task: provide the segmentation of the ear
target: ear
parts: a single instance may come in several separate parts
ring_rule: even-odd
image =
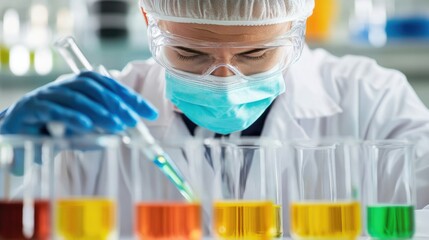
[[[147,14],[143,8],[144,7],[140,7],[141,12],[144,18],[146,25],[147,27],[148,25],[148,21]]]

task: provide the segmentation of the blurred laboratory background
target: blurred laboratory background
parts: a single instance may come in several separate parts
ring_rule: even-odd
[[[28,91],[54,80],[60,75],[71,72],[68,67],[52,46],[55,40],[68,35],[73,35],[91,62],[103,65],[110,69],[122,69],[128,61],[150,58],[150,53],[147,46],[145,21],[138,6],[138,0],[0,0],[0,110],[10,105]],[[316,0],[316,8],[307,25],[307,41],[311,48],[324,48],[338,56],[349,54],[364,55],[375,59],[380,65],[402,71],[408,78],[422,100],[429,106],[429,0]]]

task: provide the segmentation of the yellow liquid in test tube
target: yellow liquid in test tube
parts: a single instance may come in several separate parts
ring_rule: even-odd
[[[348,240],[355,239],[360,235],[361,227],[360,204],[357,202],[340,202],[330,203],[308,202],[302,203],[291,203],[291,227],[293,239],[311,239]]]
[[[116,217],[115,202],[108,199],[69,199],[65,200],[59,200],[56,205],[57,217],[56,222],[57,232],[61,239],[70,240],[106,240],[111,238],[116,230]]]
[[[256,240],[260,239],[262,240],[275,238],[282,235],[281,211],[281,207],[269,201],[227,201],[223,202],[216,202],[214,205],[214,230],[221,239],[237,239]]]

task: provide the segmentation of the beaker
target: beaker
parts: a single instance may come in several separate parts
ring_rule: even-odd
[[[359,175],[361,168],[359,164],[360,148],[360,144],[352,140],[304,140],[290,143],[293,150],[293,161],[289,171],[290,208],[291,234],[294,239],[355,239],[361,234],[361,213],[359,199]]]
[[[49,198],[50,194],[49,167],[48,160],[44,154],[43,139],[21,135],[0,135],[0,240],[32,239],[41,240],[50,239],[51,229],[50,212],[50,203]]]
[[[51,148],[50,158],[54,159],[54,203],[55,236],[59,239],[70,240],[85,240],[89,239],[96,240],[118,239],[118,222],[119,222],[117,209],[118,157],[118,148],[121,140],[116,136],[102,135],[85,135],[83,136],[67,137],[55,139]]]
[[[175,175],[167,174],[173,168],[183,176],[193,189],[201,189],[203,180],[203,175],[200,169],[196,169],[196,165],[198,161],[202,161],[202,151],[203,145],[201,141],[180,139],[161,142],[159,144],[167,155],[174,157],[174,162],[163,158],[160,158],[155,161],[148,161],[147,157],[141,150],[141,145],[137,142],[132,142],[128,145],[132,171],[132,184],[134,203],[134,231],[135,239],[144,240],[174,240],[178,239],[191,240],[195,240],[202,239],[203,234],[202,205],[201,200],[205,197],[200,197],[197,190],[194,199],[185,198],[181,193],[180,184],[176,184],[183,179],[175,179]]]
[[[282,201],[281,190],[281,165],[279,160],[278,151],[281,146],[280,142],[261,138],[243,138],[235,140],[231,139],[205,140],[205,160],[212,172],[210,176],[206,173],[206,179],[211,181],[213,204],[213,210],[212,225],[214,234],[221,239],[244,239],[249,240],[278,238],[282,236],[282,212],[281,205]]]
[[[388,239],[412,238],[415,230],[414,217],[415,195],[413,159],[413,145],[405,141],[393,140],[384,140],[382,141],[373,141],[365,143],[366,161],[365,176],[365,195],[367,198],[367,227],[368,233],[371,237]]]

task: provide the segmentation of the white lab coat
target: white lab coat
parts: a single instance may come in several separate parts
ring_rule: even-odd
[[[283,141],[300,138],[343,137],[352,137],[365,140],[370,139],[383,139],[394,138],[407,139],[417,144],[417,156],[415,164],[417,183],[417,208],[422,208],[429,204],[429,112],[410,86],[405,76],[398,71],[382,68],[374,61],[364,57],[348,56],[340,58],[333,56],[321,49],[312,51],[305,46],[300,60],[283,73],[286,85],[286,92],[277,98],[267,118],[261,135]],[[129,63],[122,72],[117,72],[115,75],[119,81],[138,92],[159,109],[159,120],[152,122],[146,122],[153,135],[159,140],[190,136],[185,124],[175,111],[173,106],[165,96],[165,82],[164,78],[165,70],[152,59],[151,60]],[[119,186],[121,211],[121,230],[124,235],[130,234],[132,230],[131,216],[131,195],[127,188],[120,186],[124,183],[122,177]],[[86,177],[97,176],[96,170],[88,165]],[[82,183],[87,188],[92,188],[88,184]]]

